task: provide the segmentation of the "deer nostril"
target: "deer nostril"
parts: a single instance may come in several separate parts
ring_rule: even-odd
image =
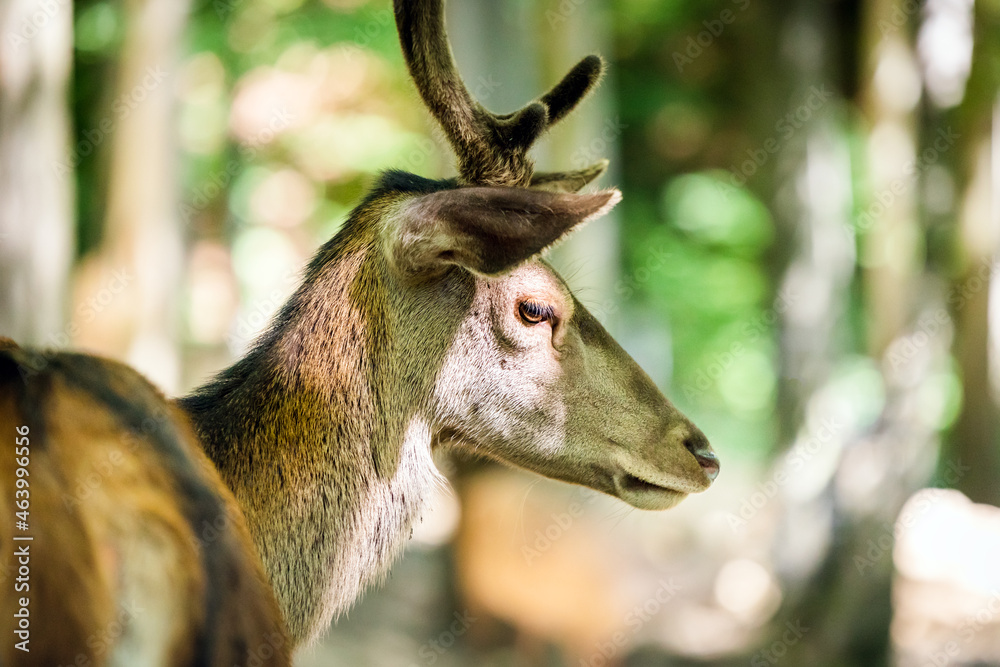
[[[696,459],[708,477],[713,481],[719,475],[720,466],[718,458],[712,449],[706,437],[699,431],[695,431],[688,436],[683,443],[685,447]]]
[[[706,437],[699,431],[695,431],[687,436],[684,441],[685,448],[693,454],[697,454],[698,451],[708,449],[708,442]]]

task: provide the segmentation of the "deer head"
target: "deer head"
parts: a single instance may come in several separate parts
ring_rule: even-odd
[[[535,175],[527,152],[538,135],[569,112],[598,79],[603,65],[598,57],[586,57],[548,94],[514,114],[492,115],[472,99],[457,72],[445,37],[442,1],[395,0],[395,12],[404,54],[417,87],[458,155],[459,177],[434,181],[401,172],[388,172],[311,262],[302,283],[249,354],[180,403],[194,421],[204,447],[240,503],[294,641],[316,637],[334,615],[349,607],[367,584],[384,573],[406,539],[428,487],[439,478],[429,454],[433,446],[454,446],[616,496],[638,508],[664,509],[709,486],[719,467],[704,435],[673,406],[573,295],[539,253],[585,222],[606,212],[621,198],[617,190],[577,193],[604,170],[606,162],[576,171]]]
[[[597,83],[604,65],[598,56],[586,56],[548,93],[514,113],[494,115],[473,99],[457,71],[446,37],[442,0],[395,0],[396,18],[405,59],[421,96],[443,129],[458,158],[459,177],[452,187],[402,201],[389,218],[385,237],[387,259],[407,289],[425,290],[430,282],[440,290],[467,289],[472,295],[445,355],[433,389],[433,411],[440,438],[539,473],[606,492],[642,509],[670,508],[689,493],[706,489],[720,468],[705,436],[660,393],[656,386],[573,295],[539,253],[588,220],[604,214],[621,199],[614,188],[588,195],[576,193],[605,170],[607,161],[566,173],[535,174],[527,150],[549,126],[564,118]],[[447,320],[451,303],[427,302],[424,317]]]

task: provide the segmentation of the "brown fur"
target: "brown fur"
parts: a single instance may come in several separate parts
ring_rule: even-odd
[[[162,664],[240,665],[270,646],[271,664],[287,665],[290,646],[313,640],[369,586],[383,577],[406,540],[433,485],[444,483],[431,461],[431,446],[458,446],[565,481],[591,486],[644,509],[664,509],[709,486],[719,467],[704,435],[682,415],[585,309],[538,254],[584,222],[609,210],[621,196],[615,189],[582,196],[576,192],[603,172],[606,161],[578,171],[535,175],[526,151],[541,132],[567,114],[600,77],[601,59],[586,57],[550,92],[514,115],[494,116],[471,99],[453,64],[445,35],[441,0],[396,0],[396,15],[405,57],[421,94],[459,155],[460,178],[438,182],[389,171],[334,238],[316,253],[302,283],[249,354],[179,403],[195,427],[132,370],[105,360],[70,354],[42,355],[0,344],[0,429],[31,424],[37,567],[32,581],[40,654],[0,653],[8,665],[67,664],[134,594],[163,614],[130,621],[110,651],[122,658],[162,641]],[[125,442],[120,462],[85,501],[61,513],[56,498],[86,481]],[[10,511],[0,521],[0,565],[12,567]],[[13,476],[9,457],[0,464],[0,492]],[[105,658],[93,649],[82,657],[99,666]],[[545,317],[525,317],[528,302]]]
[[[116,362],[69,354],[32,354],[8,343],[0,351],[0,435],[6,440],[8,455],[0,457],[0,488],[4,509],[0,532],[0,567],[7,590],[0,598],[4,642],[0,647],[1,664],[20,667],[88,664],[243,665],[267,643],[271,657],[260,664],[289,665],[289,642],[235,502],[198,445],[184,416],[133,370]],[[14,527],[15,436],[17,427],[29,427],[29,531]],[[14,649],[12,621],[21,596],[30,599],[30,653]],[[30,548],[28,591],[12,593],[19,565],[13,551],[23,544]],[[32,541],[14,541],[14,535],[31,535]]]
[[[577,191],[605,171],[606,160],[577,171],[535,175],[527,152],[532,142],[552,123],[565,116],[598,80],[602,66],[599,57],[584,58],[553,90],[515,114],[495,116],[472,99],[457,72],[446,40],[442,0],[395,0],[396,18],[404,55],[421,96],[444,129],[459,158],[459,179],[435,182],[399,172],[389,172],[338,233],[313,259],[301,284],[248,355],[179,403],[191,416],[207,452],[240,503],[295,643],[312,641],[371,584],[383,577],[404,543],[431,486],[442,482],[430,458],[432,443],[452,444],[560,479],[597,488],[645,509],[663,509],[708,486],[717,467],[705,437],[679,412],[566,289],[560,278],[536,256],[582,223],[607,211],[621,196],[614,190],[581,196]],[[526,325],[516,314],[525,300],[540,301],[553,315],[538,327]]]

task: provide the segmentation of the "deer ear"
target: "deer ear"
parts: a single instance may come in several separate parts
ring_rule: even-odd
[[[530,188],[558,192],[577,192],[604,173],[609,165],[609,161],[605,159],[582,169],[570,171],[559,172],[537,173],[533,174],[530,184]]]
[[[500,187],[464,187],[420,196],[406,202],[400,210],[388,246],[390,260],[399,271],[412,275],[437,272],[448,265],[459,265],[478,273],[489,275],[501,274],[542,251],[575,227],[610,210],[621,198],[620,192],[614,189],[583,195],[522,188]]]

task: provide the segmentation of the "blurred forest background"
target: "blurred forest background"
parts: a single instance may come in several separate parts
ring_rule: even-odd
[[[596,50],[611,66],[601,90],[537,148],[540,168],[577,168],[607,156],[613,167],[599,184],[623,189],[624,203],[558,249],[553,258],[586,304],[710,438],[723,461],[716,486],[667,513],[642,513],[590,492],[473,461],[440,460],[455,489],[439,498],[384,588],[365,597],[298,665],[820,665],[996,665],[1000,663],[1000,425],[997,399],[1000,306],[994,266],[1000,221],[1000,0],[449,0],[449,25],[458,64],[475,96],[494,111],[510,111],[547,89],[576,59]],[[310,253],[337,230],[381,168],[403,168],[431,178],[453,174],[452,158],[404,72],[389,0],[1,0],[0,5],[0,332],[27,344],[79,348],[127,360],[172,394],[184,392],[240,354],[292,289]]]

